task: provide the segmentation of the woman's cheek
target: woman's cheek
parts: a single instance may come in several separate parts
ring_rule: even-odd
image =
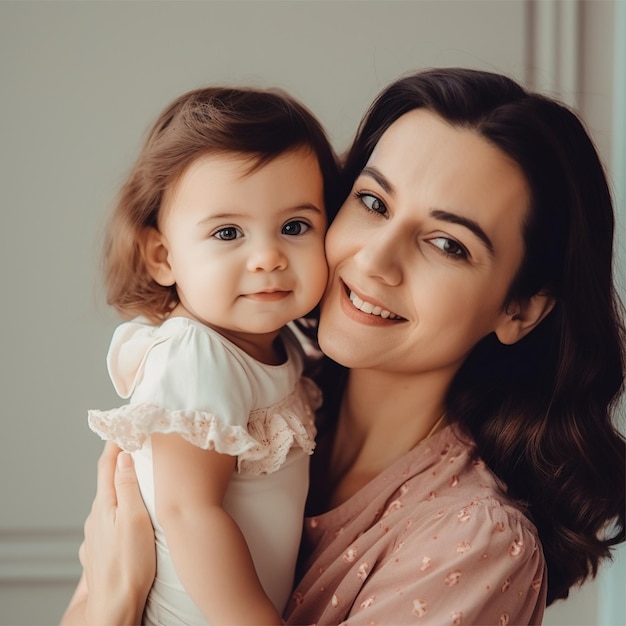
[[[335,219],[327,231],[325,241],[326,258],[331,276],[333,271],[341,258],[346,255],[353,246],[354,240],[355,228],[352,229],[352,237],[347,236],[350,231],[346,214],[346,210],[342,207]]]

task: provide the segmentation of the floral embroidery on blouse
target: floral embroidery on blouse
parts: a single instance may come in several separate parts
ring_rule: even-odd
[[[545,563],[534,525],[507,498],[500,485],[483,462],[474,458],[470,444],[457,437],[454,427],[449,426],[432,437],[427,446],[419,446],[337,508],[307,520],[305,527],[305,545],[311,546],[305,572],[285,613],[286,624],[362,624],[477,625],[540,624],[545,606],[546,586]]]

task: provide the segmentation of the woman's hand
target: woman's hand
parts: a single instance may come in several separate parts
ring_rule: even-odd
[[[107,443],[98,463],[97,492],[84,527],[84,540],[78,552],[83,569],[83,577],[62,620],[62,624],[79,623],[84,620],[89,624],[108,624],[122,626],[129,624],[140,624],[146,597],[154,579],[156,565],[154,535],[150,519],[141,496],[131,455],[122,452],[113,444]]]

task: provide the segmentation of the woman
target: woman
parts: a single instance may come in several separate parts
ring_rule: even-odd
[[[343,203],[326,237],[330,275],[319,322],[319,344],[325,355],[318,378],[325,395],[313,465],[297,585],[284,617],[288,623],[539,624],[546,604],[567,596],[569,587],[596,573],[599,563],[624,536],[624,441],[610,420],[624,380],[624,325],[612,278],[613,211],[604,173],[592,144],[577,118],[557,103],[527,92],[503,76],[470,70],[441,68],[398,79],[381,93],[368,111],[345,161]],[[145,594],[153,576],[151,532],[135,489],[132,469],[121,468],[112,487],[116,450],[106,449],[100,463],[99,486],[81,554],[90,595],[83,579],[63,621],[74,623],[86,615],[93,622],[132,623],[140,619]],[[127,541],[137,546],[130,562],[123,548]]]

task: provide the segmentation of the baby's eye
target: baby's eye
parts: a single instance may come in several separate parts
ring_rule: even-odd
[[[243,233],[237,228],[232,226],[228,226],[219,229],[213,233],[214,237],[220,240],[226,241],[230,241],[234,240],[243,236]]]
[[[283,226],[281,230],[281,234],[293,236],[301,235],[308,231],[311,227],[309,224],[300,220],[294,220],[289,222],[288,222]]]
[[[382,215],[386,214],[387,209],[384,203],[381,199],[374,195],[368,193],[362,192],[356,192],[355,197],[364,205],[366,209],[374,213]]]
[[[454,240],[447,237],[437,237],[430,240],[432,244],[441,250],[446,256],[455,257],[460,259],[467,258],[469,255],[466,249],[460,244]]]

